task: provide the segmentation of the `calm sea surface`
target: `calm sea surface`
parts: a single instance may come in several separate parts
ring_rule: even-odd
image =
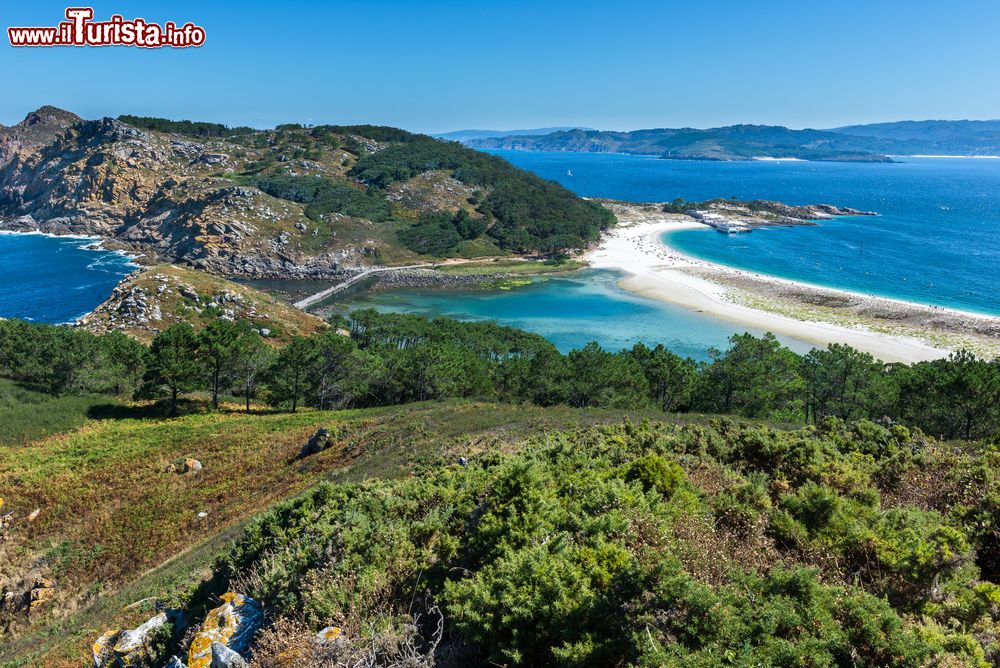
[[[774,199],[794,204],[829,203],[880,212],[881,216],[836,219],[813,227],[768,229],[733,237],[705,229],[673,233],[668,241],[687,253],[721,263],[821,285],[1000,315],[1000,300],[995,284],[1000,275],[1000,159],[905,159],[893,164],[781,162],[691,162],[621,155],[495,151],[516,165],[557,181],[581,195],[639,201],[664,201],[680,197],[690,201],[719,197]],[[402,290],[356,298],[352,305],[472,319],[492,319],[545,335],[564,351],[593,339],[614,350],[638,341],[667,344],[676,351],[703,359],[709,346],[721,347],[737,327],[684,309],[673,308],[626,293],[615,286],[616,275],[605,272],[588,272],[572,278],[550,279],[527,288],[496,294]],[[801,351],[809,345],[784,338],[785,343]]]
[[[812,227],[768,229],[734,237],[700,229],[673,233],[668,241],[686,252],[716,262],[823,285],[1000,315],[1000,300],[995,284],[1000,275],[1000,160],[906,158],[895,164],[772,162],[721,163],[660,160],[638,156],[497,151],[514,164],[561,183],[581,195],[643,201],[664,201],[679,197],[692,201],[715,197],[766,198],[795,204],[828,203],[880,212],[880,217],[842,218]],[[682,353],[703,359],[709,346],[720,347],[738,327],[695,313],[632,295],[618,288],[614,272],[588,271],[568,277],[542,279],[530,286],[503,292],[398,290],[355,298],[349,305],[477,320],[490,319],[540,333],[564,350],[595,340],[613,350],[636,342],[663,343]],[[97,306],[132,265],[116,252],[85,250],[90,240],[0,234],[0,316],[51,322],[68,322]],[[785,342],[800,350],[809,346],[786,338]]]
[[[689,201],[735,196],[741,199],[773,199],[792,204],[828,203],[881,213],[879,217],[842,218],[811,227],[765,229],[738,236],[725,236],[710,230],[681,231],[670,235],[670,243],[686,253],[724,264],[821,285],[992,314],[1000,314],[996,282],[1000,275],[1000,159],[899,158],[892,164],[797,162],[692,162],[619,155],[498,152],[514,164],[560,182],[582,195],[641,201],[662,201],[680,197]]]

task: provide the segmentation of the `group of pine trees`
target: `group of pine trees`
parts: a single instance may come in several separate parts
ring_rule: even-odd
[[[16,320],[0,321],[0,376],[26,382],[52,393],[97,393],[165,399],[168,412],[176,413],[179,398],[190,392],[206,393],[215,408],[223,397],[238,397],[248,410],[254,402],[295,411],[302,405],[325,409],[386,405],[458,397],[553,405],[729,414],[782,421],[819,423],[828,416],[848,421],[866,418],[911,425],[935,436],[970,439],[989,437],[1000,429],[1000,364],[963,351],[939,360],[910,365],[885,363],[840,343],[799,356],[771,336],[734,335],[727,351],[713,350],[705,362],[679,356],[659,344],[609,352],[594,342],[564,355],[543,337],[492,323],[470,323],[364,310],[332,319],[333,327],[309,337],[296,337],[280,348],[271,347],[250,324],[218,319],[197,333],[188,323],[175,324],[157,335],[148,348],[118,332],[100,336],[61,326],[31,324]]]

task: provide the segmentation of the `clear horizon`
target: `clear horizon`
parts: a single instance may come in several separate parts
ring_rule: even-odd
[[[190,21],[206,28],[206,45],[196,49],[141,49],[125,47],[13,48],[3,35],[0,59],[10,93],[0,100],[0,123],[11,125],[47,103],[89,118],[133,114],[267,127],[282,123],[375,123],[432,133],[474,129],[498,130],[575,125],[611,131],[674,127],[709,128],[743,123],[817,129],[859,124],[911,120],[996,119],[1000,114],[1000,69],[981,66],[1000,59],[1000,44],[993,38],[1000,23],[1000,6],[972,0],[945,14],[929,0],[906,3],[798,3],[776,0],[749,5],[728,0],[704,7],[648,2],[554,2],[541,5],[521,1],[468,5],[442,0],[424,2],[301,1],[280,7],[252,0],[235,7],[184,2],[92,2],[96,21],[118,14],[157,23]],[[67,4],[45,1],[5,9],[2,26],[56,26]]]

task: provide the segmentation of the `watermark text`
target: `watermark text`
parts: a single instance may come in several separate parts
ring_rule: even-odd
[[[94,9],[87,7],[70,7],[65,10],[65,20],[53,27],[9,27],[8,32],[10,44],[15,47],[96,46],[132,46],[146,48],[170,47],[175,48],[198,47],[205,43],[206,36],[205,29],[189,22],[179,26],[170,20],[162,25],[139,18],[128,20],[116,14],[106,21],[94,21]]]

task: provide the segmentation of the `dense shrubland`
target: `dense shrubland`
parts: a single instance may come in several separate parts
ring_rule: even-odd
[[[0,371],[10,391],[95,401],[95,395],[158,398],[169,413],[186,393],[197,392],[213,404],[236,394],[248,409],[263,402],[282,410],[381,405],[454,397],[485,398],[509,403],[721,413],[780,422],[811,423],[797,431],[715,417],[683,426],[635,422],[538,435],[521,447],[482,448],[467,462],[414,458],[407,477],[318,487],[262,516],[218,559],[212,579],[191,596],[175,591],[174,599],[195,610],[203,597],[232,587],[258,598],[268,607],[270,624],[256,639],[255,666],[278,666],[291,655],[299,665],[646,665],[985,666],[1000,661],[1000,453],[997,446],[998,365],[967,354],[916,365],[886,365],[842,345],[798,356],[770,337],[733,336],[730,348],[699,364],[658,346],[608,352],[593,344],[563,355],[540,336],[496,325],[361,311],[333,320],[331,330],[272,349],[251,327],[220,319],[199,332],[180,324],[160,333],[148,348],[118,333],[101,336],[62,326],[0,320]],[[299,450],[302,434],[263,434],[263,424],[332,414],[247,416],[234,442],[282,442],[282,453]],[[159,444],[130,436],[129,443],[179,451],[168,430],[175,420],[160,420],[156,429]],[[328,646],[313,641],[318,628],[341,626],[344,639]],[[281,453],[283,465],[306,471],[321,465]],[[939,442],[937,435],[974,440]]]
[[[271,349],[251,327],[219,319],[198,334],[184,323],[163,331],[148,349],[117,332],[102,337],[66,327],[30,324],[14,320],[0,322],[0,375],[58,394],[106,394],[170,399],[194,391],[209,391],[214,405],[222,394],[293,410],[301,406],[332,408],[390,405],[422,400],[460,397],[581,407],[661,409],[670,412],[718,413],[791,422],[821,423],[827,416],[849,421],[865,418],[915,427],[935,437],[973,439],[991,438],[1000,428],[1000,365],[962,351],[942,360],[909,365],[885,364],[842,344],[800,355],[782,346],[773,336],[734,335],[727,351],[713,351],[708,362],[679,357],[662,346],[639,346],[612,353],[593,343],[563,355],[542,337],[491,323],[463,323],[448,319],[358,311],[333,321],[338,329],[295,340],[281,349]]]
[[[278,622],[259,641],[257,666],[280,666],[280,656],[298,655],[302,666],[332,665],[373,647],[381,665],[637,665],[982,666],[1000,659],[1000,596],[995,561],[1000,452],[993,446],[977,451],[950,450],[905,430],[827,418],[820,427],[788,432],[720,420],[710,427],[631,423],[540,437],[517,454],[485,454],[464,467],[444,461],[403,480],[320,487],[260,518],[217,565],[217,576],[268,602]],[[331,624],[344,628],[345,640],[325,650],[309,643],[308,631]],[[403,650],[424,657],[420,663],[396,661]],[[924,477],[944,464],[947,471],[937,480]]]

